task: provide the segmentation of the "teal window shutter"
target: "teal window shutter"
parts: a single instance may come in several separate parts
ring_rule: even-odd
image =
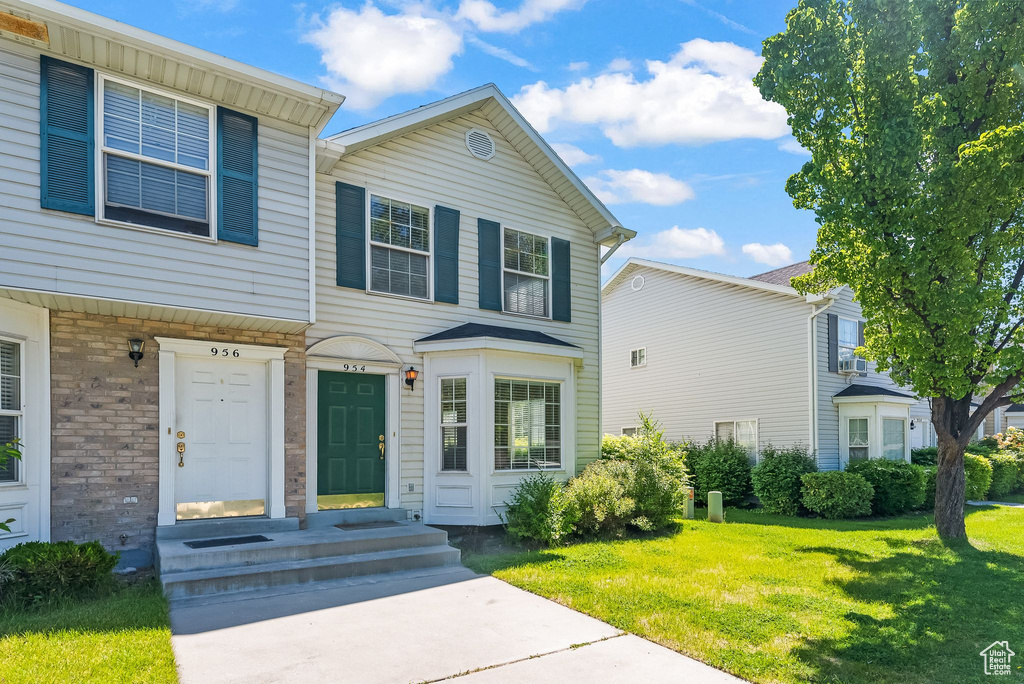
[[[94,110],[93,69],[50,58],[44,55],[40,59],[40,207],[91,216],[95,216]]]
[[[364,188],[340,182],[336,182],[336,243],[337,286],[366,290],[366,193]]]
[[[551,261],[552,269],[551,281],[552,285],[552,320],[571,322],[571,282],[570,243],[566,240],[552,237],[552,257]]]
[[[480,218],[478,223],[479,289],[479,308],[498,311],[502,311],[501,280],[501,229],[499,223]]]
[[[458,262],[459,258],[459,235],[460,211],[442,206],[436,206],[434,212],[434,277],[434,300],[440,302],[458,304],[459,286]]]
[[[258,123],[256,118],[218,106],[217,115],[217,203],[218,239],[253,246],[258,245]]]

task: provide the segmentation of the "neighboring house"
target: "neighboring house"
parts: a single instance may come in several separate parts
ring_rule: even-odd
[[[919,400],[853,353],[863,341],[863,319],[849,287],[840,288],[823,297],[801,295],[789,285],[790,278],[810,270],[806,262],[746,278],[632,258],[602,288],[602,425],[605,433],[620,434],[635,430],[638,412],[652,412],[665,429],[667,438],[679,440],[733,439],[747,450],[753,463],[765,446],[804,446],[816,454],[821,469],[841,469],[851,460],[867,458],[910,459],[910,448],[935,444],[927,400]]]
[[[308,512],[357,503],[407,508],[430,522],[454,524],[497,524],[505,500],[524,474],[542,469],[567,478],[599,455],[599,327],[601,247],[632,237],[566,166],[494,86],[488,85],[393,117],[344,132],[319,143],[317,165],[317,323],[308,330]],[[327,444],[332,411],[354,400],[352,391],[374,398],[364,412],[371,440],[362,455]],[[403,372],[414,367],[420,374],[412,387],[405,385]],[[345,439],[357,439],[351,425]]]
[[[304,504],[304,330],[313,321],[311,184],[316,137],[344,98],[60,3],[0,0],[0,378],[0,441],[20,437],[25,457],[0,473],[0,518],[14,517],[12,534],[0,536],[0,548],[28,539],[98,539],[136,564],[149,559],[156,526],[217,514],[300,515]],[[130,339],[144,343],[138,363],[129,358]]]
[[[12,533],[0,536],[0,549],[25,540],[98,539],[134,566],[150,561],[155,541],[222,528],[192,521],[243,516],[288,532],[315,514],[329,526],[338,507],[375,507],[388,516],[470,524],[492,523],[522,474],[544,470],[566,478],[599,454],[599,345],[600,249],[632,238],[492,85],[326,139],[317,137],[344,98],[60,3],[0,1],[0,439],[21,439],[25,457],[0,472],[0,519],[15,518]],[[248,573],[245,562],[225,572]]]

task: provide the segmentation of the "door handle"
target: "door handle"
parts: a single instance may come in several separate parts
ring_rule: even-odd
[[[176,449],[179,456],[179,460],[178,467],[184,467],[183,459],[186,447],[184,442],[177,442]]]
[[[385,438],[384,434],[379,436],[379,442],[380,458],[382,461],[385,457]]]

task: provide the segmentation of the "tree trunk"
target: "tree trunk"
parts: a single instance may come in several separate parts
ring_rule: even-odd
[[[937,432],[938,451],[935,505],[934,513],[937,532],[941,539],[966,539],[966,534],[964,514],[966,481],[964,463],[964,452],[969,439],[968,423],[970,418],[970,398],[959,400],[937,397],[932,399],[933,424]]]

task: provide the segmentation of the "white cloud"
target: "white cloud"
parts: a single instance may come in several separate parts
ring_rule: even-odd
[[[632,70],[633,66],[632,62],[630,60],[623,58],[615,58],[609,64],[607,70],[611,72],[623,72]]]
[[[470,35],[466,37],[466,41],[479,49],[485,53],[519,67],[535,70],[534,66],[530,62],[507,49],[484,41],[474,36]]]
[[[783,141],[778,145],[778,150],[801,156],[811,156],[811,153],[799,143],[796,139],[791,137]]]
[[[667,61],[650,60],[644,63],[648,77],[638,79],[634,73],[606,73],[594,78],[583,78],[563,89],[549,87],[544,80],[524,87],[513,101],[527,119],[543,134],[561,122],[597,125],[614,144],[623,147],[672,143],[702,143],[743,138],[775,139],[790,133],[785,111],[779,104],[764,101],[751,82],[763,60],[752,51],[731,43],[695,39],[680,45],[680,49]]]
[[[576,61],[568,63],[567,70],[574,72],[583,71],[589,68],[589,62],[585,61]]]
[[[547,20],[557,13],[566,10],[575,10],[581,8],[587,0],[524,0],[517,10],[501,11],[489,0],[462,0],[455,17],[469,21],[482,31],[489,32],[515,33],[530,25]]]
[[[321,60],[327,69],[329,86],[347,95],[346,107],[358,109],[371,108],[386,98],[397,93],[421,92],[430,88],[453,67],[453,57],[463,51],[462,34],[443,18],[425,14],[421,6],[409,6],[397,14],[385,14],[370,1],[358,11],[337,7],[331,10],[325,19],[314,17],[314,28],[303,37],[321,51]]]
[[[723,256],[725,252],[724,242],[717,232],[701,227],[693,229],[681,229],[677,225],[669,229],[655,234],[646,244],[634,244],[636,240],[625,243],[616,253],[616,257],[634,256],[643,258],[666,259],[689,259],[707,256]]]
[[[578,166],[597,162],[602,160],[600,156],[588,153],[576,146],[566,143],[552,143],[551,146],[562,160],[569,166]]]
[[[589,177],[583,180],[599,198],[607,204],[636,202],[660,206],[667,206],[681,203],[694,197],[694,192],[688,184],[666,174],[654,173],[639,169],[629,170],[603,170],[596,176]]]
[[[749,243],[742,246],[742,252],[757,262],[763,264],[774,267],[782,266],[793,263],[791,249],[787,246],[781,243],[777,243],[769,245],[758,243]]]

